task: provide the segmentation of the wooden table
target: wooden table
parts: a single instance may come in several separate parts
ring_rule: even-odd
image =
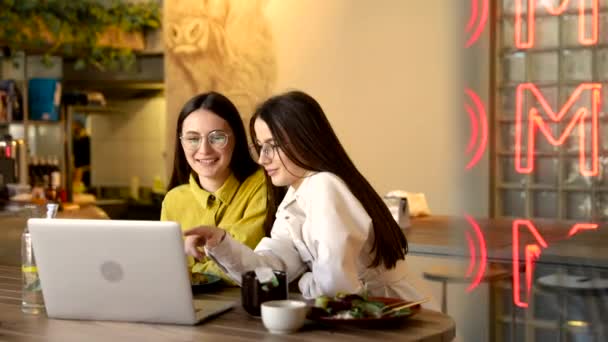
[[[248,315],[240,306],[216,318],[195,326],[188,326],[90,321],[58,320],[48,319],[44,316],[34,316],[23,314],[20,307],[21,293],[21,274],[17,267],[0,265],[0,341],[113,341],[213,341],[279,341],[370,341],[374,340],[391,341],[451,341],[455,335],[455,323],[449,316],[433,311],[423,310],[399,327],[387,329],[363,329],[354,327],[340,328],[322,326],[309,321],[299,332],[288,335],[273,335],[267,332],[260,319]],[[227,288],[211,294],[202,295],[196,298],[215,298],[239,300],[240,292],[239,288]]]

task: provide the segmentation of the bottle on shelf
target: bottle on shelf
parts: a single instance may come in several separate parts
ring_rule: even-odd
[[[55,155],[49,157],[49,163],[50,167],[49,168],[51,173],[56,172],[54,171],[60,172],[59,162],[59,158]]]
[[[49,176],[43,174],[39,177],[38,177],[36,182],[32,189],[32,203],[36,205],[45,205],[47,201],[46,194],[46,190],[49,186],[50,180]]]
[[[48,161],[46,157],[42,156],[39,157],[39,162],[38,171],[40,175],[42,178],[46,175],[48,175]]]
[[[26,223],[21,239],[22,273],[22,282],[23,286],[22,293],[22,312],[29,314],[41,314],[45,312],[44,300],[37,269],[33,247],[30,233]],[[55,217],[59,206],[55,203],[47,203],[46,206],[33,206],[29,207],[30,213],[29,218],[44,217],[51,219]],[[46,208],[46,214],[41,216],[40,212],[41,208]]]
[[[32,188],[36,186],[36,184],[40,182],[39,165],[39,160],[37,156],[34,155],[30,157],[30,161],[28,166],[29,170],[29,174],[30,184]]]
[[[47,203],[56,203],[58,206],[58,210],[61,210],[61,205],[66,200],[62,198],[63,196],[61,185],[61,175],[59,171],[52,171],[50,178],[50,182],[49,182],[45,192],[45,196]]]

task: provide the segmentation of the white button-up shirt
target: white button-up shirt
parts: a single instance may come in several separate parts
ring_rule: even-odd
[[[377,296],[396,297],[412,300],[420,299],[419,293],[406,281],[407,269],[405,260],[400,260],[393,269],[388,270],[382,266],[370,268],[374,255],[371,251],[374,239],[372,221],[365,209],[340,178],[330,172],[320,172],[307,177],[301,183],[297,190],[290,186],[285,197],[278,207],[270,238],[263,238],[254,251],[227,236],[222,242],[213,248],[206,249],[207,254],[217,261],[230,277],[240,284],[242,273],[260,266],[267,266],[273,269],[286,271],[289,281],[300,278],[298,285],[304,298],[314,298],[321,295],[333,296],[338,292],[359,293],[366,289],[369,295]]]

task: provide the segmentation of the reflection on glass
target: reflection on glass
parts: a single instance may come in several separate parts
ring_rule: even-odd
[[[591,186],[593,181],[593,177],[585,176],[581,173],[581,167],[580,162],[578,158],[569,158],[564,160],[565,170],[565,174],[564,183],[568,185],[577,186],[583,186],[587,187]],[[591,168],[590,162],[586,162],[586,168]]]
[[[470,258],[465,277],[469,279],[470,281],[466,291],[470,292],[479,286],[487,269],[487,247],[485,237],[477,221],[472,217],[467,215],[466,218],[471,228],[470,230],[465,231],[465,234],[469,249]]]
[[[592,92],[587,89],[579,92],[577,96],[571,107],[568,109],[567,118],[572,118],[575,114],[577,110],[583,108],[588,109],[591,113],[592,97],[591,99]],[[564,87],[564,90],[561,92],[559,102],[561,107],[571,99],[575,95],[577,90],[579,86],[575,87]]]
[[[552,16],[547,17],[537,17],[535,21],[535,42],[534,47],[545,48],[555,47],[559,46],[559,42],[558,17]],[[537,2],[537,6],[539,6],[541,2]]]
[[[608,80],[608,49],[599,49],[596,54],[597,66],[597,75],[598,79],[603,81]],[[607,96],[604,91],[603,97]],[[608,25],[608,21],[606,24]]]
[[[457,251],[463,248],[469,252],[464,256],[460,254],[439,256],[441,264],[450,266],[453,271],[446,273],[446,282],[450,289],[446,294],[453,305],[447,305],[448,314],[458,315],[458,310],[450,311],[456,305],[479,299],[484,287],[476,285],[487,284],[491,289],[488,295],[490,303],[490,335],[495,339],[484,339],[484,332],[478,329],[465,340],[483,340],[508,341],[510,336],[522,336],[522,341],[528,341],[532,331],[536,337],[553,338],[570,334],[577,341],[586,336],[594,336],[590,341],[605,340],[599,332],[608,327],[604,317],[608,307],[605,300],[608,287],[608,266],[603,267],[601,263],[603,255],[589,255],[581,254],[587,241],[596,241],[591,243],[596,252],[598,247],[603,248],[601,241],[606,227],[586,221],[571,223],[542,220],[515,219],[511,221],[498,220],[494,221],[477,220],[465,215],[464,228],[453,230],[457,225],[450,225],[450,229],[463,234],[462,238],[451,240],[458,241]],[[466,317],[468,321],[485,322],[484,313],[478,310],[469,310]],[[461,266],[468,260],[468,267]],[[465,260],[455,260],[460,256]],[[466,330],[471,325],[463,325]],[[528,331],[523,336],[520,331]]]
[[[535,160],[535,172],[533,173],[534,183],[546,185],[557,186],[558,180],[558,174],[559,170],[558,165],[558,159],[549,157],[545,158],[541,157]]]
[[[606,134],[608,127],[608,122],[604,121],[604,122],[600,124],[600,132],[605,132],[604,134],[600,134],[600,143],[604,151],[608,151],[608,134]],[[608,165],[604,165],[607,166],[608,166]]]
[[[506,56],[505,57],[503,66],[504,70],[504,80],[507,82],[524,82],[526,79],[526,54],[521,52],[517,52]]]
[[[578,46],[581,44],[579,40],[579,14],[573,15],[562,15],[562,25],[561,29],[562,33],[562,46]],[[584,16],[584,37],[590,41],[593,37],[593,26],[592,15],[589,14]],[[570,1],[570,5],[574,4],[578,8],[579,1]],[[590,3],[590,1],[586,1],[584,2]],[[598,17],[598,21],[600,21]]]
[[[527,109],[524,114],[523,119],[527,121],[530,109],[534,108],[539,110],[539,114],[544,118],[546,118],[547,114],[541,106],[540,101],[544,101],[555,113],[561,105],[567,101],[558,101],[559,97],[559,92],[557,87],[538,87],[539,93],[540,98],[542,95],[542,99],[537,98],[531,91],[526,92],[527,104],[525,108]]]
[[[504,20],[502,29],[503,35],[503,47],[508,48],[513,48],[514,46],[514,39],[513,41],[514,33],[514,22],[511,20]]]
[[[595,208],[597,219],[601,221],[608,221],[608,191],[604,191],[606,192],[601,192],[595,195]]]
[[[550,320],[555,320],[559,319],[559,315],[555,295],[547,291],[543,291],[542,289],[538,289],[534,298],[535,305],[534,306],[534,316],[539,319]],[[552,274],[559,270],[559,267],[546,266],[548,267],[543,267],[537,268],[536,273],[535,271],[537,277],[540,277]]]
[[[501,148],[502,151],[513,151],[515,144],[515,125],[511,123],[501,123],[500,127],[501,141],[502,141]]]
[[[525,206],[527,195],[526,197],[526,192],[518,190],[503,190],[502,212],[502,216],[513,217],[523,217],[527,216],[526,213]]]
[[[590,193],[578,192],[568,192],[566,195],[566,219],[581,220],[592,216],[592,199]]]
[[[584,81],[592,79],[592,51],[588,50],[562,50],[562,56],[561,71],[563,79],[566,81]]]
[[[501,157],[502,169],[502,182],[512,184],[518,184],[523,187],[527,182],[528,177],[524,174],[518,173],[515,168],[514,159],[513,157]]]
[[[556,211],[557,213],[558,206],[557,193],[553,191],[536,191],[534,194],[534,204],[533,216],[543,218],[553,218]]]
[[[559,125],[551,122],[553,122],[548,118],[544,120],[544,126],[548,132],[550,136],[544,135],[547,133],[539,129],[535,129],[535,138],[534,147],[535,151],[540,152],[555,152],[559,150],[559,146],[553,145],[550,139],[557,140],[560,136],[562,132],[558,129]]]
[[[515,5],[515,1],[520,1],[518,0],[504,0],[502,1],[503,5],[502,8],[504,13],[513,14],[514,12]],[[524,6],[524,7],[523,11],[527,12],[527,6]]]
[[[599,17],[599,35],[598,40],[600,44],[604,44],[608,43],[608,14],[604,12],[604,13],[600,12]],[[601,0],[600,3],[600,9],[604,9],[608,8],[608,2],[605,0]]]
[[[601,186],[608,187],[608,156],[603,156],[605,157],[600,157],[599,161],[600,165],[600,174],[599,178],[600,178],[599,182],[598,182]]]
[[[501,84],[496,93],[503,102],[499,104],[501,119],[495,140],[499,146],[496,187],[497,205],[496,216],[521,217],[518,227],[514,223],[509,227],[484,227],[488,244],[488,270],[497,261],[492,255],[511,256],[511,278],[497,281],[498,296],[494,318],[495,341],[608,341],[608,271],[606,242],[608,238],[608,115],[608,23],[608,0],[502,0],[499,6],[502,17],[498,23],[502,67]],[[521,145],[534,145],[533,156],[514,165],[515,125],[516,101],[509,87],[518,86],[518,82],[535,84],[539,90],[535,98],[528,89],[522,102]],[[526,55],[520,57],[510,49],[515,43],[514,12],[516,3],[525,11],[530,3],[535,6],[534,25],[534,47],[516,50]],[[590,83],[602,83],[599,93],[599,126],[592,127],[592,94]],[[527,137],[530,109],[537,109],[542,121],[531,137]],[[501,236],[499,252],[492,248],[498,230],[510,232],[510,237]],[[601,10],[598,26],[593,20],[592,6],[599,3]],[[587,110],[584,124],[572,120],[581,109]],[[556,122],[549,117],[547,108],[564,115]],[[528,36],[526,14],[522,13],[524,42]],[[599,153],[591,140],[599,131]],[[521,146],[522,156],[527,156],[527,146]],[[593,43],[597,36],[601,45],[584,46]],[[517,174],[515,166],[530,174]],[[599,174],[589,177],[598,170],[596,160],[599,160]],[[579,13],[579,6],[584,6],[585,11]],[[540,105],[544,100],[548,103],[544,108]],[[576,220],[575,224],[561,220]],[[531,221],[528,217],[543,218]],[[593,31],[599,27],[599,34]]]
[[[530,53],[529,55],[531,59],[530,74],[530,80],[535,82],[544,81],[557,81],[558,77],[558,56],[556,52],[545,52],[541,53]]]
[[[591,153],[593,151],[592,130],[592,126],[590,121],[586,121],[584,124],[584,136],[581,136],[580,128],[577,124],[577,128],[573,129],[568,140],[568,144],[566,145],[567,151],[572,152],[579,152],[581,148],[581,138],[583,139],[584,149],[587,153]],[[591,168],[590,164],[588,167]]]
[[[515,88],[505,88],[502,93],[502,112],[501,114],[503,118],[509,118],[513,119],[515,116]]]

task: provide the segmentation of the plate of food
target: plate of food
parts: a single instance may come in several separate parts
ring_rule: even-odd
[[[221,278],[215,274],[207,273],[201,273],[197,272],[191,274],[191,278],[192,290],[194,294],[201,293],[209,292],[217,289],[217,288],[221,283]]]
[[[324,324],[337,325],[351,325],[360,327],[375,328],[385,327],[402,323],[417,313],[421,310],[421,304],[417,303],[405,308],[400,308],[414,303],[400,298],[378,297],[366,297],[355,294],[339,294],[334,297],[322,296],[317,298],[314,302],[307,318]]]

